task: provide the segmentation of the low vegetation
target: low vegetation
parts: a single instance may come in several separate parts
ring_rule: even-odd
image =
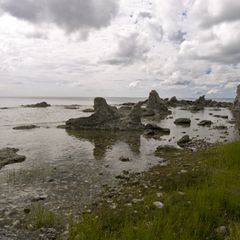
[[[172,160],[172,163],[165,167],[158,167],[151,170],[144,177],[144,181],[150,183],[147,188],[141,181],[140,184],[126,183],[124,188],[124,192],[120,195],[113,196],[111,206],[108,203],[102,204],[90,214],[86,214],[77,220],[73,220],[69,221],[69,240],[172,240],[176,239],[181,240],[202,240],[206,239],[213,240],[235,240],[240,239],[240,142],[236,142],[215,147],[208,150],[194,153],[185,152],[173,154],[172,152],[168,157]],[[45,221],[42,217],[40,211],[37,218],[37,225],[41,225]],[[129,196],[134,197],[143,197],[139,201],[131,202],[128,198]],[[163,208],[157,208],[153,203],[157,201],[163,203]]]

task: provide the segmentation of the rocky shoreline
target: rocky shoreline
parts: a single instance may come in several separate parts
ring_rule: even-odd
[[[169,139],[169,144],[162,144],[157,147],[154,152],[155,156],[165,159],[158,165],[163,166],[170,159],[167,157],[177,156],[181,159],[181,154],[186,151],[191,152],[209,148],[214,144],[205,139],[201,139],[192,137],[185,133],[185,130],[191,127],[193,123],[193,119],[189,118],[173,118],[170,112],[176,108],[182,108],[193,113],[202,111],[206,108],[214,108],[218,109],[223,108],[231,109],[235,115],[235,119],[228,119],[227,115],[210,113],[216,120],[215,122],[205,119],[197,119],[197,127],[209,131],[213,129],[222,133],[221,138],[228,136],[228,125],[219,124],[219,119],[227,123],[238,124],[240,109],[240,85],[237,91],[237,97],[233,104],[206,100],[204,95],[195,101],[179,100],[175,97],[168,99],[161,99],[156,91],[152,91],[146,101],[135,103],[123,103],[119,108],[108,105],[104,98],[95,98],[94,103],[94,109],[86,109],[85,113],[93,113],[89,117],[85,117],[69,119],[63,127],[69,135],[74,135],[79,134],[80,137],[90,140],[95,144],[94,154],[102,156],[112,143],[121,139],[120,135],[124,132],[136,132],[137,138],[143,136],[147,139],[161,139],[173,132],[171,128],[161,127],[155,122],[164,119],[170,119],[176,127],[181,130],[181,135],[174,136],[176,144],[173,144]],[[114,178],[122,184],[113,189],[106,187],[101,200],[111,208],[115,208],[116,204],[113,200],[113,196],[117,195],[123,197],[124,190],[121,188],[130,185],[141,185],[147,188],[154,183],[149,180],[143,179],[144,174],[150,176],[154,171],[152,169],[145,173],[134,173],[128,170],[124,170]],[[10,218],[12,222],[10,229],[0,229],[0,239],[7,240],[20,240],[27,239],[31,240],[40,239],[55,239],[57,234],[57,229],[43,229],[26,231],[17,226],[22,226],[19,219]],[[17,155],[18,149],[14,148],[5,148],[0,150],[0,169],[9,164],[23,162],[27,156]],[[39,128],[39,125],[29,124],[16,126],[12,129],[17,130],[29,130]],[[184,162],[178,162],[178,173],[183,174],[189,170],[185,168]],[[132,144],[131,139],[127,139],[130,147],[139,152],[140,144],[139,142]],[[135,204],[141,200],[141,196],[130,198],[125,204]],[[118,160],[124,164],[131,162],[131,157],[127,156],[123,156]],[[33,105],[29,105],[26,107],[50,107],[48,103]],[[44,202],[46,198],[43,196],[37,196],[33,202]],[[27,217],[31,209],[25,208],[22,214],[23,218]],[[160,200],[156,199],[154,207],[161,208]],[[101,131],[109,131],[105,140],[101,135]],[[99,134],[93,136],[88,134],[91,131],[95,131]],[[83,211],[92,212],[91,205]],[[114,132],[118,135],[111,136]],[[11,233],[16,229],[16,233]],[[75,105],[74,107],[68,109],[75,109]],[[117,139],[111,140],[115,137]]]

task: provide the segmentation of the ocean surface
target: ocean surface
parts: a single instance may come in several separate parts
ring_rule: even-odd
[[[125,170],[132,172],[141,172],[157,164],[171,164],[154,155],[157,146],[167,144],[175,145],[177,140],[187,133],[194,139],[204,139],[210,142],[220,142],[231,141],[240,137],[234,124],[227,121],[233,119],[232,113],[226,109],[212,109],[208,108],[198,113],[194,113],[176,108],[172,108],[172,118],[168,118],[161,121],[157,119],[154,123],[171,129],[171,134],[157,138],[148,138],[138,132],[110,132],[88,131],[70,132],[56,127],[65,123],[68,119],[91,115],[82,111],[93,106],[93,98],[0,98],[0,108],[7,107],[9,109],[0,109],[0,148],[9,147],[19,148],[19,154],[26,155],[26,160],[21,163],[6,166],[0,170],[0,214],[4,209],[23,208],[31,204],[31,200],[36,196],[42,195],[46,196],[45,205],[54,210],[58,209],[65,210],[72,208],[80,209],[95,201],[106,185],[113,188],[118,182],[115,177]],[[213,120],[214,126],[225,125],[229,128],[227,133],[213,128],[205,128],[197,126],[199,119]],[[144,98],[107,98],[108,103],[117,106],[125,102],[138,102]],[[191,127],[185,128],[175,125],[173,120],[180,117],[189,117],[192,121]],[[21,105],[32,104],[45,101],[53,105],[48,108],[25,108]],[[35,124],[41,127],[31,130],[13,130],[13,127],[24,124]],[[229,119],[215,118],[209,113],[227,115]],[[122,162],[118,159],[123,156],[131,158],[130,162]],[[78,109],[66,109],[67,105],[78,105]],[[153,121],[144,119],[144,123]],[[222,99],[226,101],[233,101],[229,99]]]

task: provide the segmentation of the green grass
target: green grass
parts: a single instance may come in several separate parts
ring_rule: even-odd
[[[108,204],[104,204],[96,209],[93,214],[80,217],[77,221],[69,220],[69,240],[175,240],[202,240],[206,239],[211,240],[240,240],[240,142],[232,143],[212,148],[206,151],[194,153],[187,153],[183,152],[181,155],[171,156],[172,162],[169,166],[163,168],[159,167],[154,169],[145,175],[144,180],[150,183],[148,188],[143,188],[141,184],[126,184],[124,192],[121,196],[117,196],[112,199],[118,204],[117,209],[111,209]],[[125,196],[131,194],[137,198],[140,191],[145,201],[134,204],[130,207],[124,204],[128,202]],[[160,209],[155,209],[152,202],[157,201],[156,193],[162,190],[164,193],[160,201],[164,203],[164,208]],[[226,226],[228,231],[226,236],[221,236],[216,233],[216,229],[220,226]],[[187,173],[183,174],[179,174],[179,170],[183,168],[187,169]],[[164,189],[159,191],[160,184]],[[41,225],[42,220],[38,217]]]
[[[31,218],[31,222],[36,229],[43,228],[47,228],[56,227],[57,225],[57,219],[54,213],[54,212],[51,211],[47,209],[43,206],[39,204],[37,204],[33,206],[30,217]]]

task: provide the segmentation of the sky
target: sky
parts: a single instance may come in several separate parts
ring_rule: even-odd
[[[53,96],[84,97],[88,96],[123,97],[146,97],[151,89],[156,89],[162,97],[196,97],[202,94],[212,98],[221,97],[235,97],[236,87],[240,82],[240,0],[100,0],[0,0],[0,96]]]

